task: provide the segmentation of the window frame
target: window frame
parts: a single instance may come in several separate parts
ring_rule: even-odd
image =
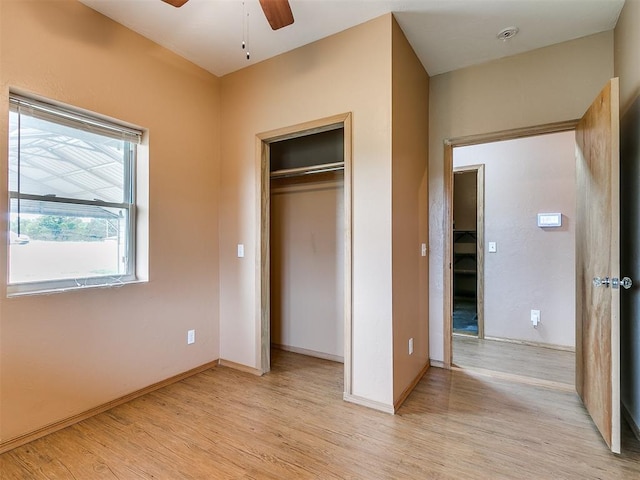
[[[137,261],[136,240],[137,220],[136,216],[137,204],[137,155],[143,132],[99,115],[39,100],[10,92],[9,97],[9,116],[13,113],[34,116],[56,124],[66,126],[104,136],[124,140],[123,157],[123,202],[114,202],[95,199],[91,200],[53,195],[24,193],[20,191],[20,180],[16,191],[11,189],[10,180],[11,163],[7,162],[8,199],[7,212],[10,218],[12,211],[12,201],[35,201],[47,204],[61,203],[74,205],[120,209],[127,212],[125,250],[123,254],[126,258],[126,271],[120,274],[113,274],[21,282],[10,282],[11,243],[10,238],[10,222],[7,222],[7,246],[6,250],[7,260],[7,297],[13,296],[60,292],[91,287],[101,287],[118,286],[139,281],[136,270]],[[20,112],[24,106],[30,112]],[[41,115],[32,115],[36,111]],[[22,134],[18,126],[18,135]]]

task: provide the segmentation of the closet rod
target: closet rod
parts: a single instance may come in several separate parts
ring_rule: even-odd
[[[344,162],[336,162],[334,163],[330,163],[318,165],[302,167],[287,169],[277,170],[270,173],[270,178],[280,178],[298,176],[342,170],[344,169]]]

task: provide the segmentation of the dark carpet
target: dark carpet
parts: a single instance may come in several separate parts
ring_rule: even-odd
[[[475,299],[454,299],[453,318],[453,329],[454,333],[461,333],[474,335],[478,334],[476,303]]]

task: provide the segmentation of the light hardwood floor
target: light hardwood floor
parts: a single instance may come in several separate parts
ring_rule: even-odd
[[[640,447],[625,427],[622,456],[610,454],[574,394],[473,376],[464,372],[431,368],[395,417],[342,401],[342,364],[274,350],[272,372],[261,378],[224,367],[213,368],[0,456],[2,479],[278,479],[640,479]]]
[[[532,378],[562,384],[573,390],[575,383],[575,353],[568,351],[547,348],[540,346],[527,345],[493,340],[479,339],[475,337],[460,335],[453,335],[453,364],[460,367],[481,369],[519,376]]]

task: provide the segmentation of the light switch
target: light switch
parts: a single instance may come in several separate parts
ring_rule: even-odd
[[[421,246],[421,256],[423,256],[423,257],[427,255],[427,247],[426,243],[422,243]]]
[[[497,251],[497,243],[495,242],[488,242],[488,249],[489,253],[496,253]]]
[[[238,244],[237,247],[237,257],[239,258],[243,258],[244,256],[244,245],[242,244]]]
[[[540,322],[540,310],[531,310],[531,321],[534,328],[538,328],[537,327]]]

